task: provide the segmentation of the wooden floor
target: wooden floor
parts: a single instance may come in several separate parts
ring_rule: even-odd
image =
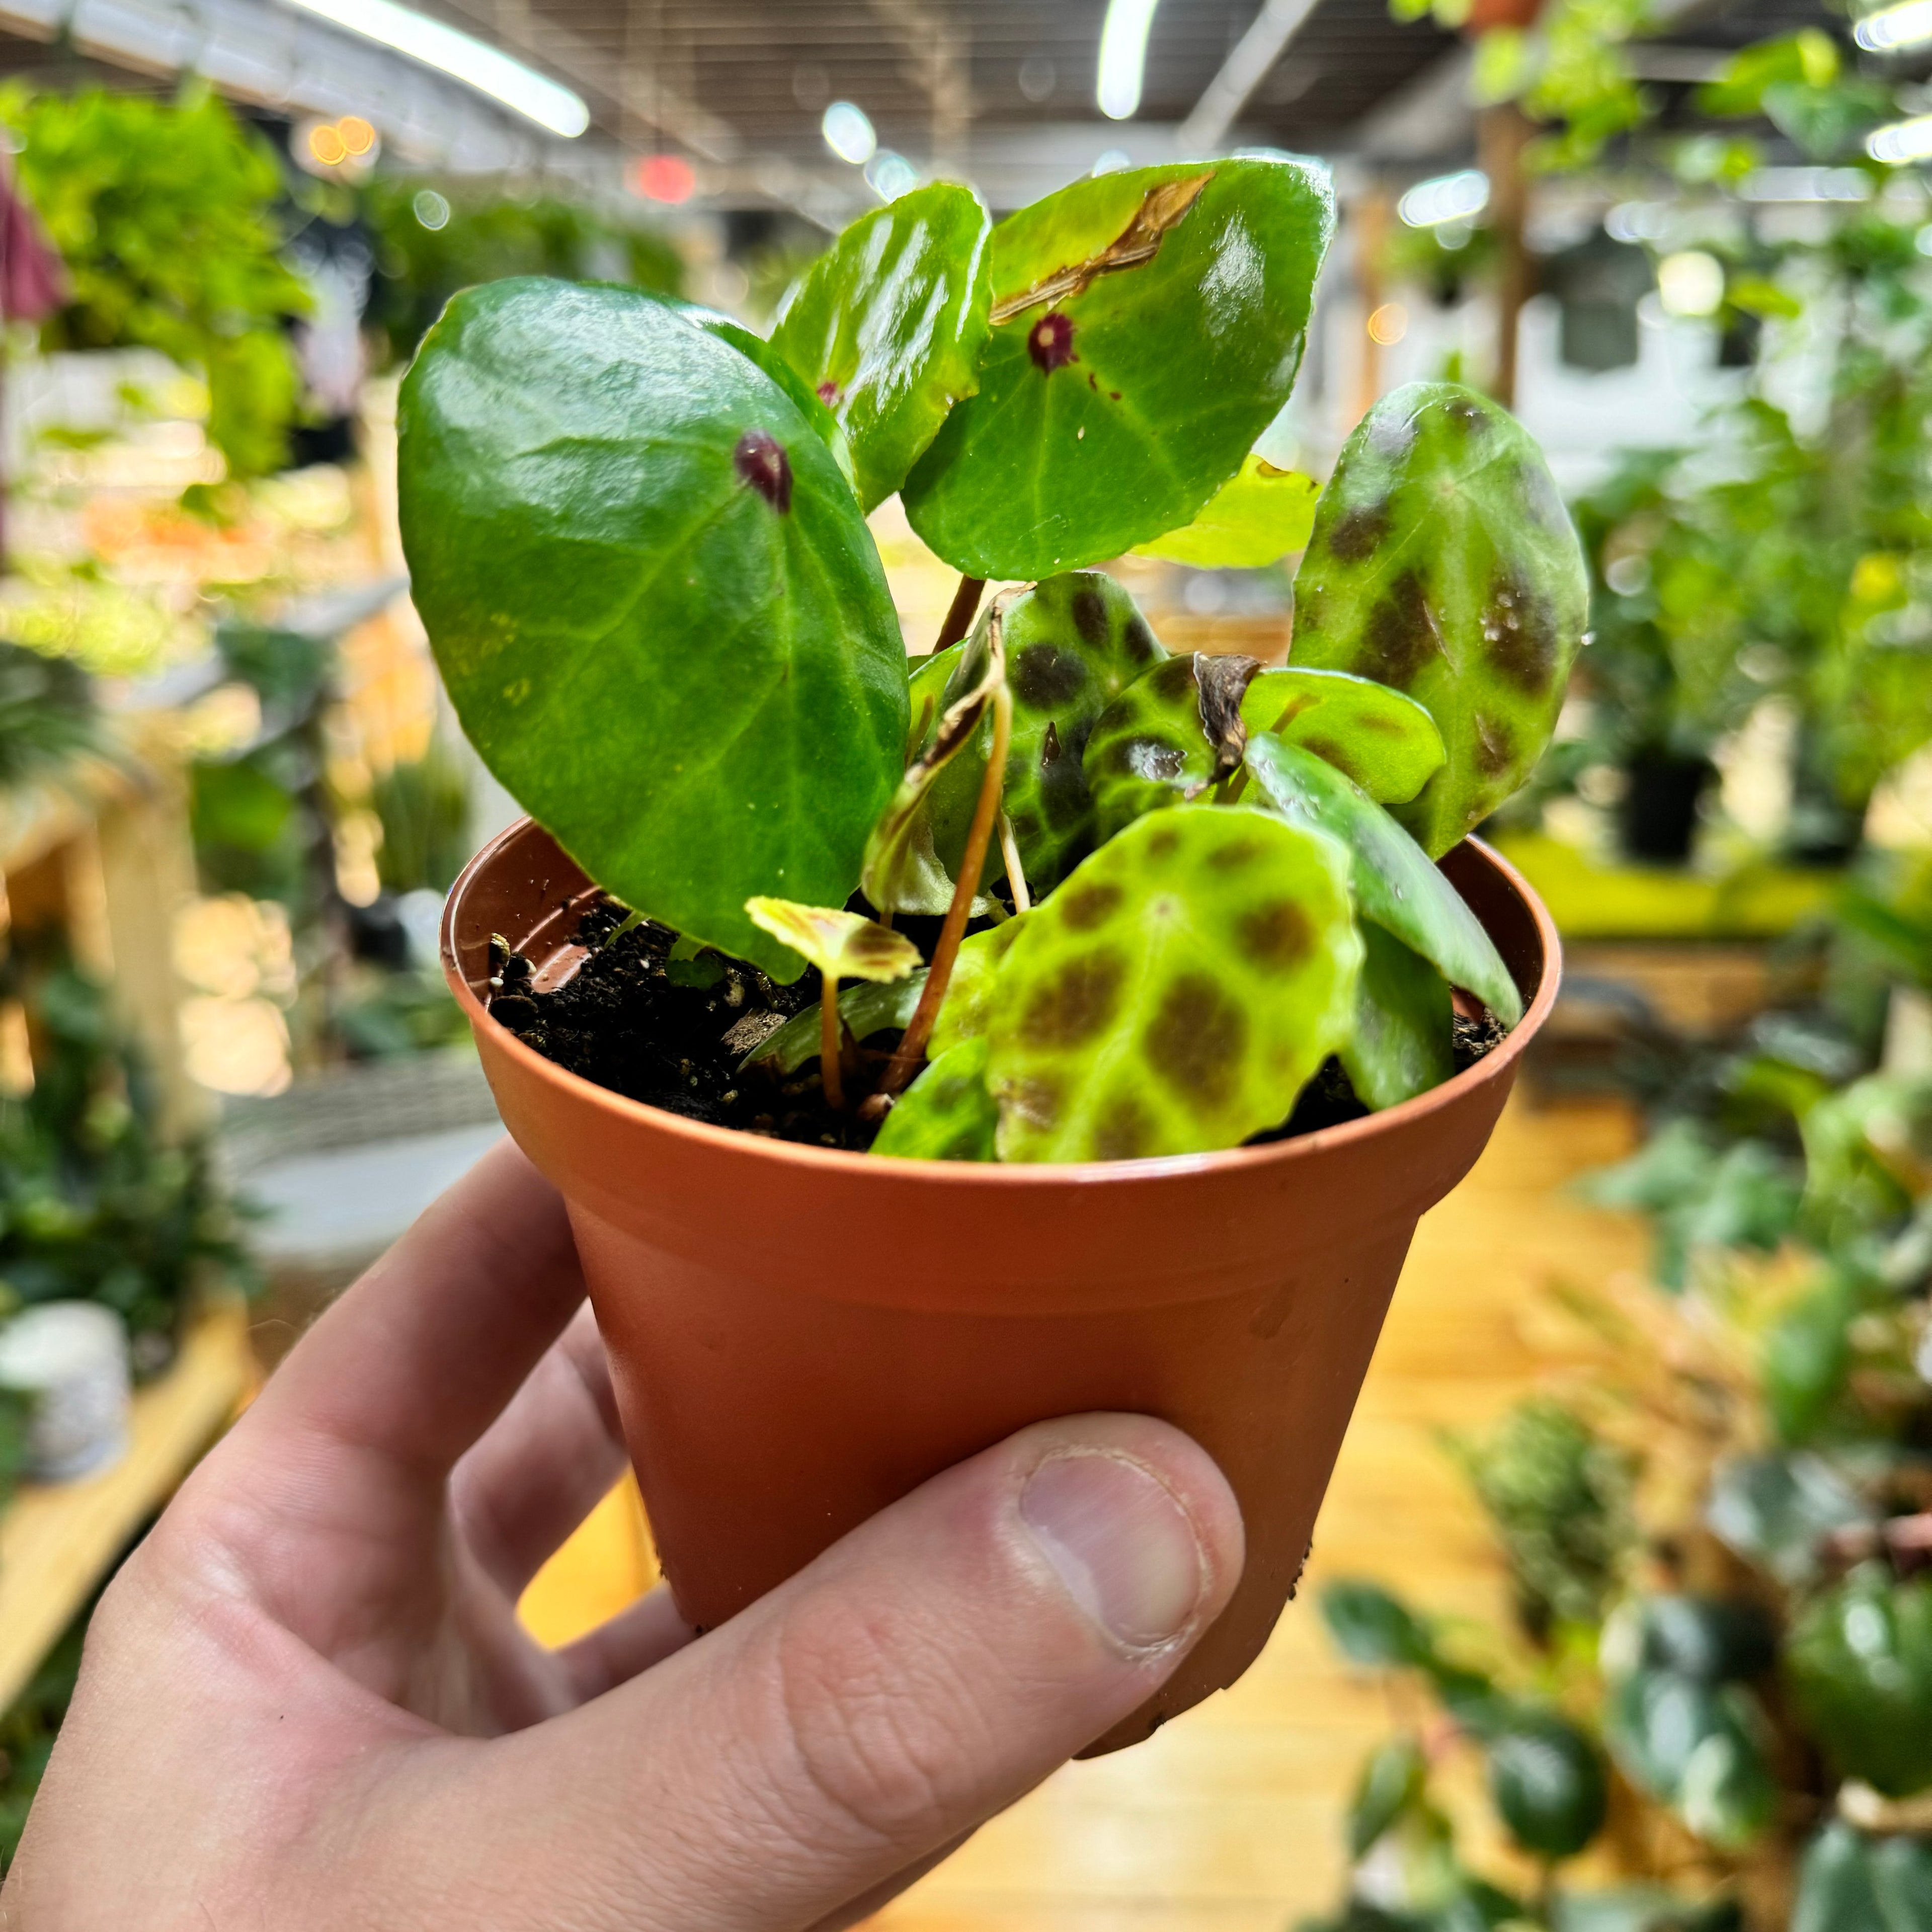
[[[874,1932],[1277,1932],[1334,1902],[1341,1873],[1340,1816],[1361,1759],[1389,1726],[1383,1694],[1339,1664],[1305,1596],[1242,1682],[1128,1753],[1064,1768],[872,1922]],[[1503,1610],[1502,1578],[1473,1505],[1438,1444],[1441,1430],[1481,1426],[1559,1370],[1543,1296],[1552,1278],[1588,1284],[1642,1264],[1644,1238],[1634,1223],[1585,1208],[1564,1192],[1572,1175],[1626,1152],[1633,1132],[1628,1115],[1613,1106],[1537,1108],[1519,1098],[1470,1179],[1423,1222],[1318,1524],[1309,1581],[1368,1574],[1404,1588],[1434,1610],[1493,1621]],[[614,1499],[532,1589],[532,1622],[555,1641],[607,1612],[637,1586],[636,1540],[622,1498]]]

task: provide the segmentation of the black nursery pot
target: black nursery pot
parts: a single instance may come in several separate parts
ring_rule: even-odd
[[[1647,752],[1635,755],[1625,764],[1626,788],[1616,811],[1619,842],[1624,856],[1642,863],[1682,866],[1689,860],[1696,826],[1698,809],[1702,795],[1717,774],[1709,758]]]

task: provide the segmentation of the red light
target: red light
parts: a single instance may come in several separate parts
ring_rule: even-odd
[[[680,157],[659,153],[633,160],[628,171],[628,184],[632,192],[644,199],[671,205],[680,204],[689,200],[696,189],[696,178],[692,166]]]

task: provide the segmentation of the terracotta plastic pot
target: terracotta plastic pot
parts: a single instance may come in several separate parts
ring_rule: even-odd
[[[1467,842],[1442,862],[1492,936],[1530,1004],[1508,1042],[1441,1088],[1378,1115],[1270,1146],[1107,1166],[1008,1166],[890,1160],[782,1143],[694,1122],[621,1097],[561,1070],[486,1015],[488,939],[501,933],[554,985],[578,957],[571,938],[595,889],[546,833],[526,820],[473,860],[448,898],[443,932],[446,971],[470,1016],[503,1119],[519,1144],[565,1196],[614,1376],[619,1405],[664,1569],[684,1616],[706,1628],[730,1616],[861,1522],[937,1472],[1034,1420],[1092,1410],[1150,1412],[1187,1431],[1213,1455],[1239,1496],[1247,1532],[1247,1567],[1234,1600],[1160,1694],[1092,1748],[1118,1749],[1237,1678],[1258,1653],[1300,1576],[1316,1514],[1418,1216],[1456,1184],[1484,1148],[1510,1088],[1519,1058],[1554,1003],[1559,967],[1558,936],[1525,882],[1489,850]]]

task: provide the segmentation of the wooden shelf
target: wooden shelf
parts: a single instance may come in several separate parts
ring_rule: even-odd
[[[0,1711],[9,1706],[145,1520],[163,1503],[232,1414],[254,1378],[244,1309],[238,1300],[214,1304],[191,1325],[174,1366],[134,1396],[129,1451],[118,1464],[98,1475],[62,1485],[25,1485],[0,1515]]]

